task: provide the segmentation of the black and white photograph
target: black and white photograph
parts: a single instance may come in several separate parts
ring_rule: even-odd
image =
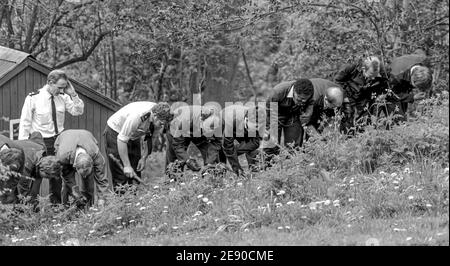
[[[449,0],[166,0],[0,0],[0,246],[109,246],[172,247],[166,250],[150,249],[152,256],[164,258],[165,263],[211,264],[220,263],[281,264],[302,250],[279,248],[324,246],[449,246]]]

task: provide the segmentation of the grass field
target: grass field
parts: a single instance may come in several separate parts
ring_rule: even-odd
[[[54,212],[43,199],[41,212],[33,215],[26,206],[21,206],[22,213],[13,212],[10,206],[2,206],[0,240],[2,245],[239,245],[449,245],[449,120],[448,97],[442,99],[430,101],[412,121],[389,130],[370,128],[356,137],[346,138],[338,133],[331,127],[318,139],[310,139],[302,151],[291,154],[284,150],[273,167],[243,180],[229,173],[222,176],[219,172],[202,176],[191,172],[176,176],[177,181],[168,182],[162,173],[164,154],[153,154],[149,160],[145,174],[147,185],[139,187],[136,192],[128,192],[121,197],[110,195],[103,210],[94,208],[85,213]]]

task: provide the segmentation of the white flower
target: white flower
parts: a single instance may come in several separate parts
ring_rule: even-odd
[[[352,202],[356,200],[353,198],[349,198],[348,201],[351,202]]]
[[[394,189],[397,190],[399,189],[399,186],[395,186]]]
[[[295,204],[295,202],[294,201],[290,201],[285,204],[290,205]]]
[[[316,210],[317,206],[317,204],[313,202],[309,204],[310,211],[311,210]]]
[[[325,200],[324,205],[327,205],[325,206],[330,205],[331,201],[329,200]]]
[[[117,226],[117,229],[122,229],[124,227],[122,226]]]
[[[397,173],[392,173],[391,176],[393,178],[395,178],[397,175]]]
[[[277,208],[282,207],[282,204],[281,203],[277,203],[275,204]]]
[[[155,189],[158,189],[160,187],[156,185],[157,186],[152,187]]]
[[[165,206],[162,208],[167,209],[168,209],[168,206]]]
[[[406,241],[408,241],[412,240],[412,237],[408,237],[407,236]]]
[[[142,207],[138,210],[142,211],[146,209],[146,207]]]
[[[290,226],[285,226],[285,230],[286,229],[290,230],[291,229]]]
[[[206,203],[210,200],[206,197],[205,197],[201,200],[205,203]]]
[[[93,234],[95,231],[96,230],[91,230],[90,229],[89,234]]]
[[[340,204],[340,200],[337,200],[333,201],[333,204],[336,205]]]
[[[171,227],[175,230],[176,230],[180,227],[175,226]]]
[[[387,175],[387,173],[383,171],[380,171],[379,174],[382,175]]]
[[[171,183],[175,181],[174,179],[170,179],[169,183],[170,182]]]
[[[393,231],[396,232],[406,232],[407,230],[408,229],[400,228],[394,228]]]
[[[152,227],[152,231],[156,231],[158,229],[156,227]]]
[[[136,202],[136,208],[138,205],[139,207],[141,203],[139,201],[137,204]]]
[[[116,220],[121,220],[123,218],[119,216],[120,217],[116,217]]]
[[[242,182],[238,182],[237,185],[238,186],[242,186],[244,184]]]
[[[14,227],[14,230],[19,230],[19,227]]]
[[[194,180],[198,179],[198,176],[194,175],[193,177],[193,181]]]
[[[414,195],[413,197],[412,195],[408,197],[409,200],[413,200],[414,199]]]
[[[392,183],[397,185],[398,183],[399,185],[399,181],[398,180],[394,180]]]
[[[423,189],[422,188],[418,188],[417,191],[418,192],[422,191]]]
[[[63,232],[65,231],[59,231],[56,233],[61,234],[65,233]]]
[[[181,182],[180,185],[183,186],[186,184],[183,182]]]
[[[201,194],[196,197],[199,199],[203,198],[203,195]]]
[[[285,194],[286,192],[283,190],[281,190],[276,194],[280,196]]]
[[[427,209],[428,208],[431,208],[433,206],[430,204],[426,204]]]
[[[312,163],[310,163],[309,166],[312,166],[310,167],[315,166],[315,163],[314,162]]]
[[[409,174],[411,172],[409,168],[405,168],[404,170],[404,174],[405,173]]]
[[[276,229],[280,230],[283,230],[283,227],[281,226]]]
[[[177,190],[174,188],[169,188],[169,190],[172,192]]]
[[[130,220],[129,223],[134,223],[136,221],[134,220]]]
[[[213,205],[213,202],[212,201],[208,201],[207,204],[208,205]]]

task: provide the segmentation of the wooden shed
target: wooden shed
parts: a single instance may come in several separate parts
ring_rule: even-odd
[[[40,63],[29,54],[19,51],[0,46],[0,133],[12,138],[17,138],[18,132],[18,123],[25,98],[30,92],[35,91],[43,87],[46,83],[47,75],[52,69]],[[81,99],[85,102],[85,107],[83,115],[75,117],[66,112],[64,125],[65,129],[86,129],[93,133],[99,143],[101,151],[105,154],[103,134],[102,134],[108,118],[122,106],[120,104],[75,80],[71,79],[70,80]]]

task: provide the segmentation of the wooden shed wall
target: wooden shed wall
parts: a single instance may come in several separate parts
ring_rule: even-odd
[[[19,119],[25,98],[30,92],[35,91],[43,87],[46,83],[46,75],[28,66],[0,87],[0,110],[1,112],[0,117],[6,117],[10,119]],[[115,112],[82,94],[81,94],[77,84],[73,84],[81,99],[84,101],[85,107],[83,115],[79,116],[73,116],[68,113],[65,116],[65,129],[86,129],[93,133],[99,143],[100,149],[104,155],[104,146],[103,131],[106,125],[107,119]],[[9,137],[9,122],[0,118],[0,131]],[[48,195],[48,182],[43,182],[41,188],[41,195]],[[110,175],[108,174],[110,180]]]

